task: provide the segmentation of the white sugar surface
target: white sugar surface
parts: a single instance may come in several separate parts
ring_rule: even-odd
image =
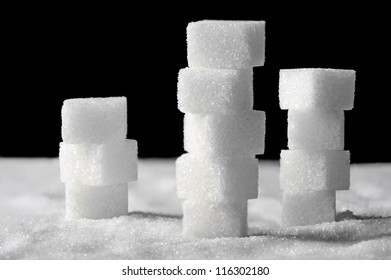
[[[337,222],[305,227],[285,229],[280,227],[281,215],[281,192],[278,181],[279,167],[276,162],[260,162],[260,200],[249,200],[249,237],[243,238],[199,239],[184,239],[181,235],[182,228],[181,221],[182,212],[180,200],[176,199],[175,180],[175,160],[140,160],[139,165],[139,182],[130,184],[129,197],[129,215],[107,220],[87,220],[65,221],[64,185],[60,183],[58,159],[0,159],[0,259],[391,259],[391,164],[379,164],[353,165],[351,171],[351,190],[337,192]]]

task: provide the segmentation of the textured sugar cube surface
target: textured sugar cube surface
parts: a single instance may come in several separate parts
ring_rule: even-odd
[[[218,203],[239,200],[254,199],[258,197],[258,160],[250,157],[236,158],[224,158],[197,156],[190,154],[184,154],[176,160],[176,174],[177,194],[180,199],[188,199],[197,202],[208,201],[212,203]]]
[[[313,225],[328,222],[334,222],[336,213],[336,196],[334,191],[309,191],[305,192],[283,192],[282,211],[282,224],[285,226],[300,226]]]
[[[281,150],[280,169],[280,186],[283,190],[292,191],[299,191],[320,190],[324,191],[341,190],[348,190],[350,186],[350,155],[349,151],[320,151],[298,150]]]
[[[355,80],[355,70],[349,70],[327,69],[315,68],[305,68],[301,69],[294,69],[280,70],[279,91],[280,105],[281,109],[317,109],[352,110],[354,102]]]
[[[250,110],[253,106],[253,74],[252,69],[239,70],[229,69],[200,69],[184,68],[179,71],[178,78],[178,106],[179,110],[185,113],[196,113],[200,114],[209,113],[229,113],[244,110]]]
[[[197,68],[212,68],[235,69],[240,69],[251,68],[257,66],[263,66],[264,62],[265,44],[265,21],[229,21],[203,20],[205,21],[192,22],[188,24],[187,31],[187,41],[188,63],[190,67]]]
[[[119,216],[128,214],[128,184],[126,183],[104,186],[91,186],[74,183],[66,183],[65,187],[66,193],[66,219],[80,219],[84,218],[89,219],[97,219],[118,217]]]
[[[86,185],[99,186],[109,185],[128,182],[137,180],[137,142],[134,140],[127,139],[122,141],[105,144],[71,144],[61,143],[59,156],[61,181],[65,183],[75,182]]]
[[[289,149],[328,150],[344,150],[344,112],[337,110],[288,110],[288,145]]]
[[[184,118],[184,147],[187,152],[199,155],[218,155],[222,156],[249,155],[264,154],[265,124],[265,113],[262,111],[246,111],[241,113],[228,115],[218,114],[209,114],[205,115],[197,114],[186,114]]]
[[[204,202],[195,202],[188,200],[183,202],[183,236],[189,238],[207,238],[230,237],[242,237],[247,235],[247,201],[238,201],[226,204],[212,204]]]
[[[65,143],[75,144],[90,143],[94,143],[101,144],[126,139],[127,131],[127,102],[126,97],[110,97],[108,98],[91,98],[71,99],[65,100],[62,109],[62,138]]]

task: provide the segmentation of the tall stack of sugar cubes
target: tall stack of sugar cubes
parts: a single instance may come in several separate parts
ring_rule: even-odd
[[[63,141],[60,145],[59,157],[61,182],[65,183],[66,197],[66,218],[71,219],[79,219],[83,218],[92,219],[110,218],[128,214],[128,182],[137,180],[137,141],[126,139],[127,133],[127,101],[125,97],[111,97],[107,98],[86,98],[65,100],[62,109],[62,135]]]
[[[187,34],[188,68],[180,69],[178,77],[178,106],[180,111],[184,113],[184,148],[187,153],[178,158],[176,165],[177,195],[183,201],[183,236],[188,237],[204,238],[227,237],[238,237],[247,235],[247,200],[258,198],[258,161],[254,155],[264,153],[265,112],[253,110],[253,67],[264,65],[265,23],[262,21],[204,21],[188,23]]]
[[[280,107],[288,110],[288,150],[281,150],[280,171],[280,186],[283,192],[282,224],[286,226],[302,226],[335,221],[336,203],[336,191],[350,189],[350,151],[344,151],[344,111],[353,109],[355,82],[355,70],[344,70],[312,68],[309,69],[292,69],[280,71],[279,91]]]

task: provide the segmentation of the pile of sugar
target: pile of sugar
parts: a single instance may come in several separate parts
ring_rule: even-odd
[[[60,150],[59,154],[61,182],[65,183],[66,193],[65,197],[66,207],[66,218],[71,219],[77,219],[84,218],[93,219],[117,217],[127,213],[128,205],[128,182],[137,180],[137,140],[126,139],[127,129],[127,97],[106,97],[104,98],[78,98],[65,100],[61,111],[62,121],[62,137],[64,142],[60,143]]]
[[[64,186],[60,183],[58,161],[54,159],[0,159],[0,221],[2,225],[0,232],[0,259],[391,259],[391,188],[391,164],[379,164],[351,165],[351,191],[337,193],[337,221],[314,226],[284,228],[280,227],[281,215],[281,191],[279,187],[279,167],[277,162],[260,162],[260,200],[249,200],[248,220],[250,237],[241,238],[195,239],[183,239],[181,231],[181,203],[175,195],[175,160],[140,160],[139,165],[139,182],[130,184],[129,197],[130,215],[111,219],[65,221]]]
[[[185,114],[184,121],[184,148],[187,153],[178,158],[176,163],[177,193],[179,198],[183,199],[183,236],[192,238],[239,237],[247,235],[247,200],[258,198],[258,162],[254,155],[264,154],[265,112],[253,110],[253,68],[264,64],[265,21],[217,21],[205,20],[191,23],[187,26],[188,68],[180,69],[178,76],[178,109]]]
[[[282,201],[283,206],[282,221],[285,226],[305,226],[335,221],[336,215],[336,191],[343,190],[349,190],[350,184],[350,151],[344,151],[344,110],[353,109],[355,84],[355,70],[349,70],[311,68],[304,68],[300,69],[288,69],[280,70],[279,91],[280,109],[288,109],[288,150],[281,150],[281,159],[280,186],[284,193]]]

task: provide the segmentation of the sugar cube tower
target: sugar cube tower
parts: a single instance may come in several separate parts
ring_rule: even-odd
[[[258,198],[258,162],[254,155],[264,153],[265,112],[253,110],[253,74],[252,67],[264,65],[265,22],[261,21],[214,21],[206,20],[190,23],[187,28],[188,68],[180,69],[178,77],[178,106],[180,111],[184,113],[184,148],[187,153],[178,158],[176,162],[177,192],[178,197],[185,200],[183,204],[183,236],[188,237],[209,238],[242,236],[247,235],[247,200]]]
[[[62,135],[63,141],[60,145],[59,157],[61,182],[65,183],[66,197],[66,218],[71,219],[85,218],[90,219],[110,218],[128,214],[128,182],[137,180],[137,141],[126,139],[127,131],[127,101],[125,97],[110,97],[108,98],[97,98],[71,99],[65,100],[62,109]]]
[[[351,70],[321,69],[317,68],[313,69],[292,69],[280,71],[279,90],[280,105],[281,109],[288,109],[288,150],[281,150],[280,171],[280,186],[283,192],[282,224],[286,226],[300,226],[335,221],[336,190],[349,190],[350,184],[350,151],[344,151],[344,111],[353,109],[355,81],[355,71]]]

